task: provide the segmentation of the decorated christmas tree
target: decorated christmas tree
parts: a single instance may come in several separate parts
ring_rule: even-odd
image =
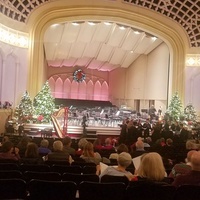
[[[26,123],[31,121],[33,113],[33,103],[28,92],[26,91],[23,95],[18,106],[16,107],[15,112],[15,117],[16,117],[18,122],[22,123]]]
[[[197,117],[197,116],[194,106],[190,103],[185,107],[184,111],[185,119],[188,121],[195,122]]]
[[[171,121],[175,121],[180,120],[181,115],[183,114],[182,107],[183,107],[180,99],[177,92],[173,95],[168,108],[166,112],[169,117]]]
[[[42,88],[42,89],[35,97],[33,103],[35,111],[35,115],[37,116],[37,121],[41,123],[47,123],[51,121],[51,116],[54,111],[55,107],[55,100],[51,93],[51,90],[49,86],[48,81],[47,81]]]

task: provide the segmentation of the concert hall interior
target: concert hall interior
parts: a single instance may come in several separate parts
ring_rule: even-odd
[[[120,126],[124,119],[128,117],[145,121],[148,117],[152,104],[156,110],[155,121],[160,117],[159,110],[164,114],[168,108],[172,96],[177,92],[184,107],[190,102],[195,108],[198,115],[200,111],[200,95],[198,91],[200,69],[199,56],[199,28],[197,19],[200,15],[195,11],[198,6],[195,2],[187,1],[174,3],[170,1],[143,1],[117,0],[93,1],[89,0],[79,1],[49,0],[34,1],[28,0],[24,1],[13,0],[1,2],[0,11],[0,108],[0,132],[4,134],[6,119],[13,114],[25,91],[29,93],[32,100],[36,97],[44,84],[48,81],[52,95],[55,99],[57,108],[68,107],[67,126],[67,133],[74,137],[80,137],[83,131],[82,118],[87,114],[86,131],[100,135],[106,134],[118,136],[120,132]],[[55,126],[58,121],[53,120],[46,124],[25,124],[25,129],[30,135],[45,129],[54,130],[63,125],[64,118],[60,119],[61,125]],[[195,16],[189,14],[189,12],[195,13]]]

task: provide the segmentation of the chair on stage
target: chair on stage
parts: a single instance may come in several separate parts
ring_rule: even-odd
[[[99,200],[112,200],[110,199],[117,200],[124,200],[125,193],[126,189],[126,185],[123,183],[100,183],[85,181],[84,181],[79,184],[79,196],[80,200],[86,200],[90,199]]]
[[[20,179],[0,179],[0,199],[22,199],[26,199],[27,196],[26,183],[24,180]]]
[[[29,191],[30,196],[29,197],[30,200],[75,200],[76,193],[77,189],[77,186],[75,182],[69,181],[50,181],[33,179],[33,180],[30,181],[28,185]]]
[[[183,185],[179,187],[178,187],[175,193],[174,200],[196,200],[200,198],[200,186],[198,185],[199,186],[195,185]]]

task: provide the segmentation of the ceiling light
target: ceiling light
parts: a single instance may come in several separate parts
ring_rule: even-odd
[[[138,31],[134,31],[135,34],[140,34],[140,32]]]
[[[81,24],[77,22],[72,22],[72,25],[77,26],[79,26]]]
[[[108,22],[104,22],[104,24],[110,26],[108,25],[112,25],[112,23]]]
[[[56,27],[60,25],[58,24],[55,24],[51,25],[51,27]]]
[[[88,22],[88,24],[92,26],[96,25],[96,23],[92,22]]]
[[[157,40],[157,37],[153,36],[155,37],[152,37],[153,42],[154,41]]]
[[[119,29],[124,30],[126,29],[124,26],[120,26]]]

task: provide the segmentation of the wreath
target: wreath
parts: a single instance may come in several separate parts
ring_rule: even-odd
[[[84,72],[80,69],[79,69],[75,71],[73,75],[73,79],[77,82],[81,82],[85,80],[86,76]]]

